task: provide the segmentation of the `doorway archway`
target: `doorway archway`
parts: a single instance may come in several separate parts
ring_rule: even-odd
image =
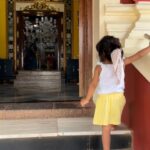
[[[88,84],[91,78],[92,74],[92,0],[79,0],[79,96],[84,96],[87,90]],[[16,61],[17,41],[16,37],[17,37],[16,27],[16,23],[15,21],[14,31],[14,54],[15,66],[15,70],[17,69],[16,65]],[[14,6],[15,8],[16,1],[14,2]],[[16,21],[16,12],[15,14],[15,19]]]

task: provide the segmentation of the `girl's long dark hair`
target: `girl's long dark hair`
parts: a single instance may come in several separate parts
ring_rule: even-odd
[[[121,44],[118,38],[115,38],[117,37],[106,35],[108,36],[105,36],[97,43],[96,48],[100,58],[100,61],[103,62],[107,60],[111,62],[112,62],[111,57],[111,55],[112,51],[118,48],[121,49]],[[121,52],[122,54],[122,58],[123,56],[123,50]]]

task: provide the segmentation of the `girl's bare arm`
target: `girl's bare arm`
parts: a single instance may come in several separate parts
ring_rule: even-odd
[[[82,107],[83,106],[86,105],[90,100],[91,99],[96,88],[99,80],[99,76],[101,71],[101,67],[100,66],[96,66],[94,72],[94,74],[92,80],[89,85],[87,94],[85,98],[81,99],[80,103]]]
[[[124,64],[126,65],[130,64],[135,61],[146,55],[150,52],[150,46],[149,46],[145,48],[136,53],[135,54],[124,59]]]

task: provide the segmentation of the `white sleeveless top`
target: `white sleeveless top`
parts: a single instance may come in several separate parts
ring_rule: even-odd
[[[124,86],[125,88],[124,81],[124,76],[122,79],[118,84],[118,80],[117,77],[114,71],[113,64],[105,64],[98,62],[97,65],[100,65],[102,69],[99,77],[99,82],[98,84],[95,92],[97,93],[95,94],[105,94],[117,92],[124,92]],[[124,71],[124,68],[121,70]]]

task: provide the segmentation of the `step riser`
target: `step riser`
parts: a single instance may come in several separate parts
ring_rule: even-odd
[[[58,84],[60,87],[60,82],[56,81],[58,80],[54,81],[55,80],[51,81],[47,80],[48,81],[42,80],[37,80],[39,81],[35,80],[30,80],[32,81],[19,81],[21,82],[17,81],[14,83],[14,86],[17,86],[19,84],[42,84],[46,85],[53,84]]]
[[[19,74],[17,75],[21,76],[19,75],[24,76],[29,76],[27,75],[32,76],[52,76],[50,75],[56,76],[60,76],[61,74],[61,72],[59,71],[19,71]]]
[[[60,76],[17,76],[16,80],[17,78],[17,81],[32,80],[30,81],[35,80],[39,80],[40,77],[40,80],[56,80],[61,79]]]
[[[21,147],[21,150],[44,150],[48,149],[53,150],[102,150],[101,136],[70,136],[64,137],[64,136],[62,137],[58,137],[42,138],[24,139],[12,139],[0,140],[0,149],[10,150],[10,147],[14,149],[12,150],[20,150]],[[114,150],[129,150],[129,149],[131,146],[131,137],[130,135],[126,135],[120,136],[112,135],[111,149]]]
[[[17,76],[16,80],[14,82],[14,86],[15,88],[19,88],[23,87],[27,89],[29,88],[33,88],[36,87],[50,89],[48,90],[59,92],[61,91],[61,72],[56,72],[50,71],[44,72],[46,71],[20,71],[18,75]]]
[[[35,86],[49,88],[53,89],[56,88],[60,88],[60,85],[62,85],[58,82],[44,82],[46,83],[42,82],[23,82],[19,83],[21,82],[17,82],[13,84],[15,85],[14,86],[17,88],[18,87],[32,87],[30,86],[34,87]]]
[[[93,114],[93,111],[90,109],[85,110],[79,109],[46,109],[34,110],[28,109],[30,110],[0,110],[0,119],[27,119],[48,118],[58,118],[63,117],[61,118],[67,117],[65,118],[70,117],[87,117],[91,116],[92,118]]]

